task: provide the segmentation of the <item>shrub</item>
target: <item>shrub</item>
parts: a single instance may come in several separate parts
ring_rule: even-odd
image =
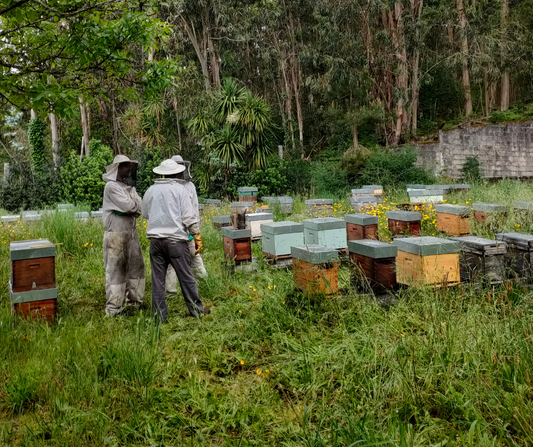
[[[32,160],[36,170],[40,170],[45,163],[45,149],[44,136],[46,125],[43,120],[36,118],[31,120],[28,127],[28,137],[31,153]]]
[[[322,163],[316,163],[312,164],[312,179],[311,184],[314,195],[325,198],[330,198],[343,195],[348,191],[349,187],[347,176],[345,171],[341,168],[337,162],[324,162]]]
[[[103,193],[105,185],[102,175],[105,171],[106,166],[112,162],[113,156],[113,152],[109,147],[104,145],[98,140],[90,140],[89,147],[91,155],[80,160],[78,155],[74,152],[72,152],[61,169],[60,177],[62,198],[67,201],[74,204],[85,204],[90,205],[92,209],[97,209],[102,206]]]
[[[154,180],[157,176],[153,172],[153,168],[159,165],[164,158],[163,149],[159,147],[150,147],[148,148],[144,148],[139,151],[137,155],[138,161],[139,162],[137,176],[137,182],[136,191],[142,196],[153,183]]]
[[[481,180],[481,175],[480,162],[478,158],[474,156],[468,156],[465,161],[461,169],[463,176],[466,181],[477,181]]]
[[[287,180],[280,171],[278,163],[277,165],[268,168],[251,171],[242,167],[236,168],[233,173],[227,190],[235,199],[238,195],[238,188],[246,186],[254,186],[258,188],[258,196],[277,196],[285,194],[288,189]]]
[[[311,163],[300,159],[296,159],[294,160],[288,160],[280,162],[279,168],[281,173],[287,180],[287,193],[297,195],[309,195],[312,185],[312,167]]]

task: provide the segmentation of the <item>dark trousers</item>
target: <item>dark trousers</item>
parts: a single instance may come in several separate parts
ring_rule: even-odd
[[[204,313],[203,305],[199,297],[196,281],[192,273],[189,247],[187,242],[180,242],[169,239],[151,239],[150,250],[150,258],[152,273],[152,307],[155,317],[162,322],[166,321],[168,313],[165,295],[165,281],[167,269],[170,263],[176,272],[184,299],[190,313],[192,317],[197,317]]]

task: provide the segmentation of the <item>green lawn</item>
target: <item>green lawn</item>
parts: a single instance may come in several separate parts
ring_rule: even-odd
[[[207,216],[203,224],[204,258],[210,279],[200,283],[201,298],[214,312],[199,321],[188,317],[181,295],[169,299],[169,323],[156,328],[148,310],[112,319],[104,317],[105,285],[102,251],[103,228],[100,222],[77,223],[69,212],[32,224],[2,228],[0,327],[0,444],[27,446],[207,446],[220,445],[243,446],[472,446],[533,445],[533,294],[527,286],[512,282],[486,289],[466,285],[440,290],[404,289],[397,294],[395,305],[387,307],[376,304],[372,295],[357,293],[351,284],[349,267],[340,269],[340,294],[334,298],[308,297],[294,291],[291,271],[272,270],[262,262],[260,243],[254,244],[254,254],[259,260],[257,272],[230,274],[223,268],[222,240]],[[52,326],[11,316],[7,284],[10,276],[9,241],[22,238],[48,237],[57,247],[57,282],[59,290],[59,321]],[[510,204],[516,200],[533,200],[533,186],[505,180],[497,184],[475,186],[469,193],[452,196],[449,202],[486,201]],[[533,222],[521,221],[511,211],[503,229],[524,232],[533,229]],[[139,225],[148,273],[145,303],[150,306],[148,245],[141,220]],[[436,233],[429,212],[423,227],[426,234]],[[302,219],[302,200],[295,201],[295,219]],[[406,193],[390,195],[386,204],[406,199]],[[490,232],[473,224],[473,233],[491,237]],[[339,216],[349,209],[346,202],[335,207]],[[378,212],[383,222],[383,208]]]

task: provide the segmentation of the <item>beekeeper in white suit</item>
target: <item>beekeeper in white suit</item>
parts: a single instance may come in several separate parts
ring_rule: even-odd
[[[182,184],[188,193],[196,216],[199,223],[200,221],[199,206],[196,188],[192,181],[192,177],[190,171],[190,167],[191,163],[188,161],[184,161],[180,155],[175,155],[171,159],[180,165],[185,166],[185,170],[177,176],[177,181]],[[189,248],[191,255],[191,268],[196,279],[206,279],[208,275],[204,265],[203,260],[200,254],[196,252],[196,247],[193,239],[189,243]],[[173,268],[169,265],[166,278],[166,294],[173,294],[177,292],[177,277]]]
[[[116,315],[122,311],[125,299],[126,305],[141,306],[145,290],[145,266],[136,226],[136,219],[141,215],[141,198],[136,192],[135,188],[137,168],[137,161],[130,160],[127,156],[117,155],[107,168],[103,178],[106,183],[103,199],[103,220],[105,232],[103,245],[104,261],[106,273],[106,292],[107,302],[105,311],[107,315],[112,316]]]

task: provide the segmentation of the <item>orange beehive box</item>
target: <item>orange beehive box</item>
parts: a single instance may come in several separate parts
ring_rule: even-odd
[[[318,245],[309,244],[301,246],[291,247],[291,253],[293,261],[293,279],[297,288],[311,294],[320,293],[330,295],[338,293],[338,251],[333,249]]]
[[[252,261],[251,246],[251,231],[248,229],[241,229],[237,230],[229,227],[222,227],[221,232],[223,237],[224,253],[226,260],[233,261],[237,264]]]
[[[369,239],[378,240],[378,218],[375,216],[367,214],[350,214],[345,216],[347,235],[347,241]]]
[[[436,205],[435,208],[437,215],[437,229],[442,232],[444,232],[451,236],[466,236],[470,234],[471,209],[467,206],[442,204],[440,205]]]

